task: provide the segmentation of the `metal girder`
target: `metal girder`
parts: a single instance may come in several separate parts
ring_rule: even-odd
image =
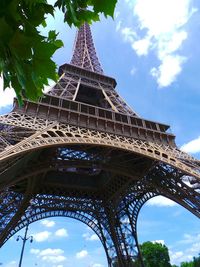
[[[200,180],[200,167],[194,162],[192,168],[184,159],[185,153],[174,149],[164,145],[163,146],[155,143],[142,141],[137,139],[128,138],[114,134],[110,134],[98,131],[91,130],[84,128],[68,125],[61,124],[54,122],[50,122],[48,126],[40,131],[38,131],[34,134],[13,146],[7,147],[8,148],[0,153],[0,160],[2,161],[10,158],[14,156],[25,152],[34,150],[45,147],[72,144],[86,144],[112,147],[132,152],[151,158],[151,159],[163,162],[183,171],[187,174],[195,177]],[[29,120],[29,125],[34,125],[33,121]]]
[[[78,31],[71,63],[62,65],[59,70],[61,77],[57,84],[37,103],[26,101],[23,107],[19,107],[15,100],[13,111],[0,117],[0,247],[13,235],[27,225],[41,219],[54,216],[61,216],[74,218],[88,225],[98,236],[105,250],[109,267],[113,266],[117,260],[119,267],[128,267],[135,261],[140,262],[141,267],[144,267],[137,237],[137,221],[138,215],[144,203],[154,196],[161,195],[168,197],[178,203],[200,218],[200,162],[189,155],[179,150],[175,144],[173,135],[167,132],[169,126],[162,124],[142,119],[131,109],[115,90],[116,83],[114,79],[104,75],[96,54],[89,26],[85,23]]]
[[[79,66],[87,70],[89,70],[100,73],[103,73],[101,66],[97,57],[94,45],[92,38],[91,31],[89,26],[86,22],[80,29],[77,33],[75,42],[73,55],[71,60],[71,64]]]

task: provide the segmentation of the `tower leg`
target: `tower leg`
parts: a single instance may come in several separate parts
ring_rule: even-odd
[[[12,188],[6,188],[1,192],[0,197],[0,222],[1,226],[0,233],[0,246],[1,246],[13,235],[13,231],[23,215],[24,215],[26,210],[30,205],[31,196],[32,196],[35,184],[35,179],[29,179],[24,193],[18,192],[14,187]]]
[[[111,266],[116,267],[132,267],[136,266],[144,267],[138,243],[136,231],[135,224],[132,219],[132,217],[128,210],[121,212],[116,208],[110,205],[107,205],[106,213],[108,222],[109,232],[113,242],[115,250],[115,254],[112,257],[112,262]]]

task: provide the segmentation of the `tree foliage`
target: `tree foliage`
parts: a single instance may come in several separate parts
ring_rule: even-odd
[[[194,267],[193,262],[182,262],[180,266],[181,267]]]
[[[148,242],[144,242],[140,247],[141,252],[144,264],[145,267],[171,267],[168,249],[166,246],[159,243],[153,243],[149,241]],[[126,267],[141,267],[141,264],[139,259],[131,260],[132,259],[127,259]],[[121,267],[116,258],[115,264],[114,262],[113,267]]]
[[[192,261],[188,262],[182,262],[180,266],[181,267],[200,267],[200,253],[198,257],[194,257]]]
[[[113,16],[115,5],[117,0],[55,0],[53,5],[49,4],[47,0],[1,0],[0,11],[0,75],[2,76],[4,84],[4,89],[8,87],[13,87],[16,93],[18,99],[21,103],[23,96],[31,100],[36,100],[42,93],[44,86],[48,84],[48,79],[57,80],[56,65],[51,58],[55,51],[63,45],[62,41],[57,39],[57,35],[55,31],[49,31],[48,36],[43,36],[38,29],[41,26],[46,27],[46,18],[50,13],[53,17],[56,11],[56,7],[63,11],[63,20],[70,25],[74,25],[78,27],[85,22],[90,22],[99,20],[100,12],[107,16]]]
[[[159,243],[145,242],[140,246],[140,247],[144,263],[145,267],[169,267],[171,266],[170,262],[170,259],[168,249],[166,246]]]

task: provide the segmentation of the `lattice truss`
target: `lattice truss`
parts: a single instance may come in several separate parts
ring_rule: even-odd
[[[58,96],[63,99],[66,99],[75,101],[77,98],[78,93],[81,86],[86,86],[102,92],[103,96],[102,100],[99,104],[101,107],[125,114],[134,116],[138,116],[137,115],[126,103],[120,96],[113,87],[114,86],[106,84],[102,81],[98,81],[88,78],[84,77],[80,77],[80,75],[74,74],[66,70],[65,71],[62,75],[59,82],[48,92],[49,95]]]
[[[135,120],[140,119],[131,108],[119,97],[112,84],[112,79],[104,76],[96,55],[89,27],[87,24],[82,26],[77,35],[74,53],[71,63],[78,66],[73,72],[69,67],[63,69],[63,73],[59,81],[47,95],[44,102],[33,103],[29,102],[25,107],[14,106],[13,111],[5,115],[0,116],[0,243],[1,247],[9,238],[26,225],[41,219],[53,216],[62,216],[74,218],[88,225],[97,234],[103,245],[107,258],[110,267],[117,261],[119,265],[125,267],[130,265],[132,261],[140,261],[142,267],[144,267],[137,239],[137,220],[140,210],[146,201],[155,196],[160,195],[168,197],[181,205],[200,218],[200,162],[177,148],[173,142],[164,143],[161,137],[167,134],[161,130],[156,132],[157,139],[149,139],[147,134],[141,138],[129,137],[122,132],[117,134],[115,130],[116,122],[110,132],[106,131],[108,121],[100,122],[100,118],[94,113],[90,118],[95,127],[83,127],[80,122],[83,114],[79,114],[76,120],[69,114],[74,112],[59,103],[66,100],[72,104],[76,104],[82,101],[89,110],[93,105],[110,112],[132,116]],[[66,111],[67,116],[71,118],[70,124],[58,119],[60,113]],[[94,100],[96,103],[87,103],[87,94],[83,95],[88,89],[92,96],[88,101]],[[59,102],[57,107],[50,101]],[[79,67],[83,67],[85,71],[81,72]],[[138,134],[142,132],[141,125]],[[92,71],[98,73],[93,76]]]
[[[136,116],[136,114],[119,95],[115,90],[111,84],[106,83],[101,79],[95,80],[90,73],[89,77],[82,76],[79,74],[74,73],[64,68],[64,72],[62,69],[62,74],[59,82],[50,90],[49,94],[52,95],[61,97],[62,99],[66,99],[75,101],[79,97],[77,97],[81,87],[88,87],[93,90],[85,94],[91,94],[96,91],[97,93],[102,92],[102,100],[98,94],[99,100],[98,105],[104,108],[113,110],[113,111],[131,115]],[[103,71],[99,62],[95,49],[93,42],[90,28],[88,24],[84,24],[84,25],[80,27],[79,31],[77,32],[71,64],[82,68],[89,71],[103,75]]]
[[[100,73],[103,73],[101,66],[97,57],[93,41],[91,31],[89,26],[86,22],[84,25],[80,27],[79,31],[77,33],[75,42],[74,47],[73,55],[71,60],[71,64],[74,65],[78,66],[87,70],[89,70]]]
[[[136,226],[138,214],[143,204],[152,197],[161,194],[177,202],[200,218],[200,183],[199,162],[176,148],[102,132],[46,120],[12,112],[0,118],[2,125],[8,125],[2,127],[1,136],[3,140],[1,144],[2,151],[0,155],[0,175],[1,197],[0,214],[1,226],[0,243],[2,244],[20,229],[28,223],[51,216],[63,216],[75,218],[85,223],[92,228],[99,237],[105,249],[109,267],[117,259],[121,266],[126,266],[128,260],[133,260],[139,257]]]

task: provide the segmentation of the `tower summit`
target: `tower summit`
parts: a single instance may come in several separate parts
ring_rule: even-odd
[[[86,23],[80,27],[80,28],[77,32],[77,33],[74,46],[73,55],[70,64],[78,66],[86,70],[88,70],[102,74],[103,74],[103,71],[100,64],[97,56],[96,53],[92,37],[90,26]]]
[[[139,117],[119,95],[115,89],[116,80],[104,74],[97,58],[89,26],[85,23],[77,33],[71,64],[65,64],[59,67],[60,80],[47,94],[36,103],[24,99],[24,107],[19,107],[15,99],[12,112],[0,117],[1,130],[0,138],[0,246],[19,230],[31,223],[44,218],[58,216],[70,217],[86,223],[98,236],[104,247],[109,267],[113,266],[117,261],[119,267],[129,267],[134,262],[139,262],[140,266],[144,267],[137,239],[137,220],[140,209],[150,198],[159,195],[166,196],[184,207],[200,218],[200,166],[199,161],[179,150],[175,143],[175,136],[167,131],[169,126]]]

